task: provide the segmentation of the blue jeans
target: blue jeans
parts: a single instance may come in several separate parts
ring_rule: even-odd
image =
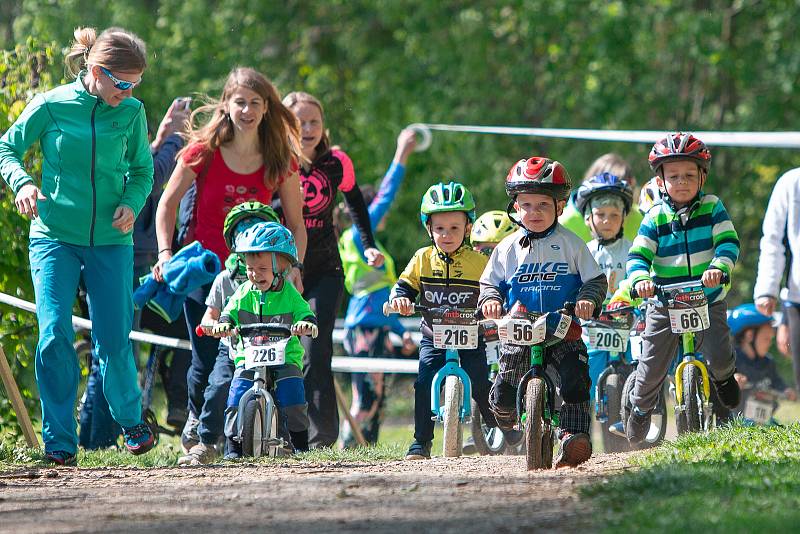
[[[210,292],[211,283],[196,290],[188,296],[184,304],[184,311],[192,348],[191,364],[187,373],[188,397],[188,409],[195,417],[199,417],[203,409],[205,390],[209,383],[209,377],[214,367],[219,348],[219,339],[209,336],[197,336],[195,329],[200,323],[206,310],[205,299]]]
[[[434,376],[445,364],[446,350],[434,348],[432,339],[423,336],[419,348],[419,370],[417,378],[414,384],[415,390],[415,440],[422,443],[432,441],[434,436],[434,422],[432,421],[431,390]],[[481,341],[478,348],[473,350],[459,350],[460,365],[468,375],[471,383],[472,397],[477,403],[484,422],[489,426],[496,426],[495,419],[489,404],[489,392],[491,384],[488,378],[488,369],[485,350],[485,344]]]
[[[79,366],[73,344],[75,335],[71,322],[72,309],[82,268],[88,296],[91,300],[90,317],[93,323],[92,342],[98,360],[103,389],[113,418],[125,428],[141,423],[141,396],[129,336],[133,318],[132,284],[133,248],[124,244],[90,247],[67,244],[48,239],[37,238],[30,241],[29,258],[36,299],[39,336],[35,361],[35,368],[42,409],[42,438],[47,452],[60,450],[75,454],[78,443],[74,407],[80,375]]]
[[[213,369],[208,378],[208,384],[204,393],[204,401],[199,418],[198,433],[203,443],[210,444],[216,444],[217,440],[223,435],[226,403],[235,369],[233,361],[229,358],[229,348],[227,344],[220,342],[217,356]]]

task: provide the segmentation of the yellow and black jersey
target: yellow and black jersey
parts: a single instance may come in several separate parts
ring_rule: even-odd
[[[488,256],[473,250],[468,245],[463,245],[457,251],[449,255],[440,255],[434,246],[429,246],[418,250],[412,258],[392,289],[390,298],[405,297],[415,302],[419,296],[419,304],[427,307],[450,306],[461,308],[476,308],[480,291],[479,280],[488,261]],[[431,336],[431,329],[423,317],[422,326],[422,335]]]

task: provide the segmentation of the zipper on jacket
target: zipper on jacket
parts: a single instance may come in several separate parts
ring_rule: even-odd
[[[94,232],[96,220],[97,202],[97,195],[95,179],[96,147],[95,114],[100,102],[98,98],[92,110],[91,117],[92,140],[91,149],[92,158],[91,163],[91,170],[90,174],[92,190],[92,217],[90,229],[90,237],[89,246],[94,246]]]

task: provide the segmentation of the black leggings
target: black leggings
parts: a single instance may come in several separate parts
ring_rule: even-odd
[[[309,447],[314,448],[331,446],[336,442],[339,432],[339,418],[331,365],[333,352],[332,336],[337,314],[340,308],[344,289],[344,279],[340,271],[311,276],[305,276],[303,297],[308,301],[317,318],[319,332],[316,340],[305,336],[301,338],[305,353],[304,358],[304,378],[309,420]]]

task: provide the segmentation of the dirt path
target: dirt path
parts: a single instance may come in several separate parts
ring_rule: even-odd
[[[219,532],[264,531],[294,534],[328,532],[426,532],[435,528],[439,532],[510,532],[535,529],[567,531],[592,531],[588,505],[578,500],[576,487],[626,469],[626,454],[599,455],[580,468],[528,473],[524,469],[524,457],[488,457],[438,458],[424,462],[346,463],[214,466],[199,468],[146,469],[113,468],[101,469],[43,469],[0,472],[0,531],[21,534],[25,532],[178,532],[185,534]]]

